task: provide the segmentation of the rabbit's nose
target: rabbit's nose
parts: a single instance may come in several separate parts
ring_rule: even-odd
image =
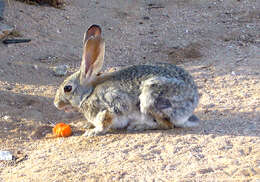
[[[53,102],[56,108],[60,108],[58,107],[59,105],[56,101],[55,103],[55,99],[54,102]]]
[[[59,109],[60,110],[62,110],[67,104],[66,103],[62,101],[57,101],[55,98],[54,103],[55,107]]]

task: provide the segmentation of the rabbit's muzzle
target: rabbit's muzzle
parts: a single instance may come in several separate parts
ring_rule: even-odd
[[[68,107],[71,107],[69,103],[62,100],[65,100],[63,99],[62,98],[58,91],[57,92],[55,96],[54,103],[54,104],[57,109],[62,110],[66,110],[64,111],[68,110]]]
[[[54,100],[54,105],[55,105],[57,109],[62,110],[64,110],[66,112],[76,112],[78,109],[70,105],[69,105],[62,101],[56,102]]]
[[[56,101],[56,100],[55,98],[54,104],[56,107],[57,108],[60,110],[63,110],[65,108],[67,104],[65,102],[61,101]]]

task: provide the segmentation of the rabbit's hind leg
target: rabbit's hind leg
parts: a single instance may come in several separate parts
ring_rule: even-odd
[[[192,115],[192,111],[191,110],[181,106],[182,105],[180,102],[180,106],[175,107],[174,105],[170,104],[170,101],[166,98],[156,98],[153,104],[146,108],[145,112],[155,119],[157,123],[161,126],[157,128],[162,129],[170,129],[176,127],[186,128],[189,127],[195,127],[199,125],[199,119],[194,115]],[[163,107],[158,107],[158,105],[162,106],[163,104]],[[160,104],[158,103],[161,102]]]
[[[158,125],[157,129],[169,129],[174,127],[172,123],[168,113],[162,112],[163,108],[165,110],[169,110],[171,106],[171,105],[170,101],[164,98],[159,97],[163,91],[163,89],[165,93],[168,89],[164,86],[169,84],[169,80],[165,78],[157,77],[153,77],[143,82],[141,88],[141,93],[139,97],[140,103],[140,110],[144,115],[148,115],[156,121]],[[157,102],[160,102],[160,108],[156,107],[158,106]],[[158,98],[160,99],[160,101],[158,99]]]
[[[183,84],[183,81],[173,78],[157,77],[153,77],[143,82],[141,87],[142,91],[139,97],[140,101],[140,111],[145,114],[149,115],[157,121],[160,126],[160,129],[169,129],[175,127],[192,127],[197,126],[198,122],[192,117],[192,113],[194,109],[194,103],[185,95],[187,91],[181,87],[185,87],[185,84]]]

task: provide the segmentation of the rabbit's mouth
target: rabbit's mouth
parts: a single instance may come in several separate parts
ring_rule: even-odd
[[[62,101],[60,102],[54,102],[54,104],[56,107],[57,108],[60,110],[64,110],[66,112],[75,112],[79,110],[75,107],[71,106],[71,105],[66,103]]]
[[[69,105],[65,105],[67,106],[57,108],[60,110],[64,110],[66,112],[76,112],[79,110],[77,108]]]
[[[74,107],[70,106],[66,106],[62,108],[65,112],[77,112],[78,109]]]

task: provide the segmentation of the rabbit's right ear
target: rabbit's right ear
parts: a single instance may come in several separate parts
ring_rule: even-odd
[[[80,83],[84,84],[85,83],[90,83],[102,69],[104,57],[105,49],[105,43],[102,37],[101,36],[101,28],[97,25],[92,25],[85,34],[84,39],[84,45],[83,50],[82,61],[80,71],[81,72],[80,77]]]
[[[101,31],[102,33],[101,27],[98,25],[94,25],[96,24],[92,25],[91,25],[85,33],[84,35],[83,42],[83,46],[92,35],[94,37],[101,36]]]

